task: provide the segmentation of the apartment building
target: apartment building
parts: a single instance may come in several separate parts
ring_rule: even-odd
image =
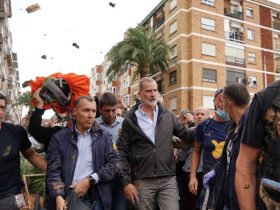
[[[183,108],[188,108],[192,111],[195,107],[202,106],[213,109],[213,100],[215,90],[233,82],[240,82],[247,86],[252,95],[280,77],[280,5],[264,0],[163,0],[151,11],[141,23],[148,30],[154,30],[158,39],[162,39],[174,49],[170,56],[175,61],[166,72],[152,75],[156,80],[158,84],[159,90],[163,96],[165,106],[170,109],[178,113]],[[137,81],[130,82],[130,92],[129,103],[133,105],[133,100],[134,96],[138,91]]]
[[[0,3],[0,45],[1,49],[0,54],[0,92],[5,95],[6,95],[8,99],[7,110],[5,117],[5,121],[7,121],[19,124],[21,119],[21,106],[15,104],[16,100],[20,93],[19,73],[18,68],[18,64],[17,55],[12,49],[12,37],[11,33],[9,29],[9,24],[8,20],[12,15],[11,4],[11,0],[1,0]]]
[[[109,62],[106,55],[105,58],[101,65],[97,65],[91,70],[90,77],[90,95],[100,97],[102,93],[107,92],[111,92],[122,97],[124,102],[127,106],[131,104],[130,100],[131,96],[131,87],[130,87],[132,79],[132,72],[133,70],[131,69],[123,74],[115,78],[114,77],[112,81],[108,81],[108,79],[106,76],[106,72],[110,65],[110,60]]]

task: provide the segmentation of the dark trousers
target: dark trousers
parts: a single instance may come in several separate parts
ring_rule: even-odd
[[[180,200],[179,201],[180,210],[194,210],[196,206],[196,202],[200,192],[202,184],[202,173],[198,173],[197,175],[198,185],[198,194],[197,196],[190,192],[189,189],[188,185],[190,180],[190,172],[186,172],[182,170],[182,168],[185,162],[183,160],[182,162],[178,162],[176,166],[176,176],[178,185],[179,193]]]
[[[0,199],[0,210],[19,210],[19,209],[16,203],[15,196],[16,195],[7,195],[9,196],[4,196],[1,198]]]

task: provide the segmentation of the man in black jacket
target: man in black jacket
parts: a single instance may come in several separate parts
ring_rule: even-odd
[[[36,105],[35,110],[33,111],[29,122],[28,131],[37,141],[44,144],[44,147],[45,151],[46,151],[49,144],[51,138],[57,131],[61,130],[61,127],[60,126],[50,127],[44,127],[41,125],[42,121],[42,117],[45,111],[44,108],[44,102],[42,98],[39,95],[41,88],[38,88],[33,94],[33,99],[37,102]]]
[[[122,181],[126,198],[135,206],[135,209],[148,210],[154,210],[157,202],[161,210],[178,210],[179,206],[178,202],[179,198],[176,180],[176,162],[173,153],[172,137],[174,135],[184,140],[189,141],[194,140],[194,132],[187,128],[182,124],[178,122],[174,114],[163,107],[157,100],[158,94],[157,84],[155,80],[148,77],[143,77],[139,83],[139,94],[142,103],[134,106],[128,113],[122,125],[122,132],[117,144],[118,149],[121,157],[122,165],[124,172]]]

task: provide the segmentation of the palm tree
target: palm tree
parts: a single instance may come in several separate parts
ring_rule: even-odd
[[[140,78],[153,74],[160,71],[164,71],[168,68],[170,59],[169,58],[169,54],[171,51],[171,49],[164,41],[155,39],[155,33],[151,31],[147,31],[142,27],[138,27],[136,28],[129,28],[127,32],[126,36],[123,41],[119,42],[112,48],[108,54],[108,60],[111,61],[111,64],[107,71],[106,75],[108,76],[110,81],[117,75],[119,75],[125,72],[132,67],[136,67],[136,71],[134,77],[140,74]]]
[[[25,119],[26,119],[24,124],[22,125],[26,128],[28,124],[30,118],[33,110],[33,107],[31,103],[32,98],[31,93],[30,91],[26,91],[26,92],[22,94],[18,97],[17,102],[12,105],[14,106],[19,105],[24,106],[28,108],[28,112],[26,117],[25,115]]]

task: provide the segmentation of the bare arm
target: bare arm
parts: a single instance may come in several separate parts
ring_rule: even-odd
[[[47,162],[37,153],[31,148],[28,149],[23,151],[22,152],[23,156],[33,165],[38,168],[44,171],[45,172],[46,172],[47,166]]]
[[[199,166],[201,153],[202,144],[199,142],[195,142],[194,148],[192,153],[191,162],[191,170],[190,177],[189,188],[192,193],[196,195],[197,194],[198,186],[198,182],[196,176],[197,170]]]
[[[261,149],[248,146],[244,144],[240,144],[240,151],[237,159],[236,166],[235,183],[236,193],[238,198],[239,204],[241,210],[256,210],[256,201],[255,203],[256,197],[255,199],[256,191],[256,168],[258,161],[258,159],[260,155]]]

